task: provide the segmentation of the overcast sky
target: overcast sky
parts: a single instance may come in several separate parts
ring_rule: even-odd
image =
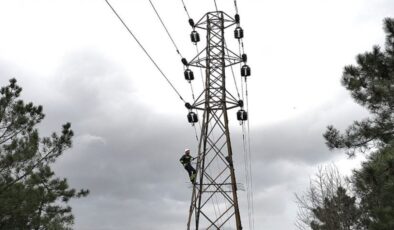
[[[42,136],[60,130],[61,124],[71,122],[75,135],[73,148],[65,153],[55,165],[57,175],[67,177],[72,187],[91,189],[91,196],[71,202],[76,219],[75,230],[121,230],[125,229],[142,230],[185,229],[191,190],[188,186],[186,173],[177,160],[185,147],[189,147],[195,153],[197,147],[193,130],[185,118],[187,111],[179,99],[135,42],[124,29],[103,0],[0,0],[0,85],[5,85],[10,78],[15,77],[23,88],[23,99],[43,105],[46,117],[40,126]],[[342,152],[328,152],[322,134],[329,123],[343,129],[354,120],[365,118],[368,114],[361,107],[355,104],[339,82],[344,65],[353,64],[356,55],[371,49],[372,45],[384,43],[382,19],[393,15],[394,4],[393,0],[278,0],[274,1],[238,0],[242,26],[245,31],[245,50],[253,73],[249,81],[251,140],[253,162],[255,222],[256,229],[293,230],[297,210],[294,201],[294,193],[306,189],[309,178],[319,166],[335,161],[344,174],[357,165],[357,160],[349,160]],[[112,0],[113,5],[187,100],[191,101],[189,85],[183,80],[183,67],[175,50],[147,0]],[[189,39],[190,28],[180,0],[153,1],[183,55],[191,59],[196,53]],[[214,0],[184,0],[192,17],[197,21],[205,12],[214,10]],[[240,128],[235,119],[234,111],[230,111],[232,142],[236,150],[241,147]],[[233,0],[216,0],[220,9],[234,15]],[[245,204],[246,192],[239,192],[244,226],[248,230]],[[236,172],[240,183],[244,183],[241,163],[236,163]],[[228,31],[228,41],[232,40],[232,31]]]

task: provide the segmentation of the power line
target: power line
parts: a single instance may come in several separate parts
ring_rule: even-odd
[[[215,8],[217,12],[218,10],[217,4],[216,0],[214,0]]]
[[[250,115],[249,118],[247,121],[247,128],[248,146],[249,161],[250,179],[250,183],[251,199],[252,225],[252,229],[254,229],[254,196],[253,185],[252,166],[252,160],[250,136]],[[248,89],[247,79],[245,77],[246,99],[246,104],[247,110],[249,113],[250,114],[249,108]]]
[[[245,176],[247,191],[247,202],[248,212],[249,228],[252,230],[254,229],[254,216],[253,187],[253,183],[251,165],[252,159],[251,161],[250,142],[250,135],[249,118],[246,125],[242,122],[242,130],[243,148],[244,160]],[[247,95],[246,97],[246,101],[248,101]],[[248,108],[248,104],[247,106],[247,110],[249,113]]]
[[[241,44],[242,52],[245,53],[245,52],[244,49],[245,51],[244,46],[243,39],[241,39],[240,44]]]
[[[238,13],[238,9],[237,0],[234,0],[234,4],[236,12],[237,15]]]
[[[249,229],[253,228],[252,227],[251,220],[251,214],[250,195],[250,177],[248,168],[249,164],[248,162],[249,162],[246,146],[247,146],[247,142],[246,144],[247,139],[245,136],[245,126],[243,122],[242,125],[242,136],[243,146],[244,162],[245,178],[247,197],[248,216],[249,225]]]
[[[245,172],[247,188],[248,213],[250,229],[253,230],[255,222],[254,221],[254,194],[253,187],[252,164],[252,160],[250,136],[250,116],[247,121],[246,128],[244,123],[242,123],[243,145],[244,156],[245,166]],[[248,90],[247,79],[245,78],[245,82],[241,81],[242,100],[246,100],[246,109],[250,115],[249,108]]]
[[[185,4],[184,0],[182,0],[182,3],[185,11],[189,19],[191,19],[190,15]]]
[[[181,56],[182,59],[183,57],[180,52],[179,49],[176,44],[174,40],[168,30],[161,17],[155,7],[151,0],[149,0],[150,3],[152,7],[160,21],[168,35],[173,44],[175,48],[177,53]]]
[[[249,116],[247,123],[247,130],[245,127],[245,123],[242,124],[243,142],[244,151],[245,157],[245,169],[247,188],[248,215],[249,221],[249,226],[251,230],[255,229],[254,228],[254,204],[253,183],[251,158],[250,141],[250,125],[249,121],[251,116]],[[245,76],[245,83],[241,79],[241,90],[242,100],[246,100],[246,109],[250,115],[249,108],[248,92],[247,79]],[[243,39],[238,39],[239,49],[239,56],[245,53],[244,48]],[[236,6],[236,0],[234,2]],[[244,84],[246,85],[244,89]],[[246,133],[246,138],[244,137]],[[242,69],[241,63],[240,66]]]
[[[172,88],[183,102],[186,103],[186,102],[181,95],[161,69],[151,56],[140,42],[130,29],[125,23],[116,11],[108,1],[109,0],[105,0],[106,2],[113,12],[121,22],[127,30],[129,33],[134,39],[145,53],[161,74]]]

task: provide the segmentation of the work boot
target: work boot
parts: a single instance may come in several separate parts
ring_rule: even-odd
[[[195,182],[196,177],[196,173],[193,173],[190,177],[191,182],[194,184]]]

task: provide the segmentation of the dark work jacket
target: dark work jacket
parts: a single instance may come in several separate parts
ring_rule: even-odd
[[[185,166],[188,164],[190,164],[193,158],[189,155],[185,155],[187,154],[183,155],[180,159],[180,162]]]

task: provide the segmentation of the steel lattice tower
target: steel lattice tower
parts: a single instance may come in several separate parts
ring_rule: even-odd
[[[197,160],[197,182],[190,178],[193,182],[193,189],[189,216],[187,224],[187,230],[195,223],[195,230],[207,229],[218,230],[242,230],[241,220],[238,202],[237,187],[234,166],[227,111],[237,107],[242,107],[237,113],[237,119],[243,123],[247,118],[247,113],[243,108],[244,103],[239,97],[238,101],[226,88],[226,68],[239,63],[244,63],[241,69],[241,76],[247,78],[250,74],[250,68],[246,64],[247,58],[246,54],[238,55],[227,48],[224,35],[225,29],[237,24],[234,35],[239,42],[241,51],[243,31],[239,25],[240,19],[237,13],[234,18],[221,11],[207,12],[196,24],[189,16],[189,22],[193,28],[191,36],[192,42],[196,43],[200,40],[199,35],[195,30],[197,28],[207,30],[207,46],[189,62],[182,58],[182,63],[186,66],[185,77],[190,83],[194,78],[193,73],[188,66],[204,68],[206,73],[204,89],[194,102],[184,104],[189,110],[188,119],[190,123],[198,123],[198,116],[192,110],[203,110],[203,116]],[[107,0],[105,1],[159,71],[184,103],[185,101],[163,72],[115,10]],[[179,55],[182,56],[166,28],[165,28]],[[165,26],[152,3],[150,2],[161,22]]]
[[[197,162],[197,180],[193,187],[189,216],[187,226],[187,230],[193,229],[198,230],[203,229],[233,229],[242,230],[240,213],[238,203],[237,186],[234,166],[227,111],[230,109],[243,106],[243,102],[236,99],[226,88],[226,67],[245,61],[238,55],[227,48],[224,35],[225,29],[237,23],[236,19],[221,11],[216,11],[208,13],[194,25],[194,28],[203,29],[207,31],[207,46],[194,58],[187,65],[206,69],[205,84],[203,91],[192,104],[185,105],[190,111],[195,110],[203,110],[202,123]],[[231,226],[227,228],[225,226]]]

